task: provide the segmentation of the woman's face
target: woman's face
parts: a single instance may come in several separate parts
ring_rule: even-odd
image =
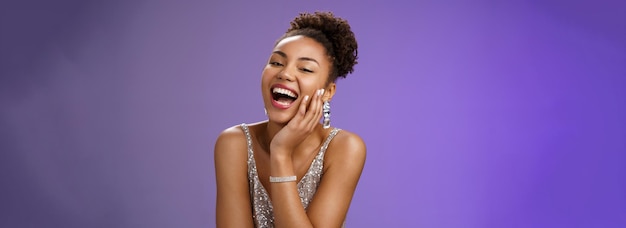
[[[328,100],[334,94],[334,83],[329,83],[332,85],[326,85],[329,75],[331,67],[331,63],[324,47],[320,43],[308,37],[299,35],[285,38],[277,43],[262,73],[261,89],[267,114],[270,121],[282,124],[287,124],[296,114],[300,104],[306,95],[311,98],[316,90],[330,88],[330,91],[326,91],[323,100]]]

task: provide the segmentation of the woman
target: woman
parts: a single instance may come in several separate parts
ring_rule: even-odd
[[[268,120],[248,125],[243,124],[226,129],[217,139],[214,151],[217,187],[216,223],[218,227],[340,227],[344,222],[351,200],[364,165],[366,151],[364,141],[354,133],[330,127],[330,102],[336,91],[336,80],[352,72],[357,59],[357,44],[348,22],[328,12],[317,12],[312,14],[304,13],[295,18],[287,32],[278,40],[262,73],[261,90]],[[319,124],[323,114],[324,124]]]

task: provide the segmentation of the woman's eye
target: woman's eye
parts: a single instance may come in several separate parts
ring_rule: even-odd
[[[309,69],[305,68],[300,69],[305,72],[312,73],[313,73],[313,71]]]
[[[270,65],[277,66],[283,66],[281,63],[277,62],[270,62]]]

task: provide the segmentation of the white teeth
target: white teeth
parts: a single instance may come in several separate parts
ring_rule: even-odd
[[[295,98],[297,97],[296,94],[295,95],[292,91],[282,88],[275,87],[277,88],[273,88],[273,93],[277,93],[285,95],[290,97]]]

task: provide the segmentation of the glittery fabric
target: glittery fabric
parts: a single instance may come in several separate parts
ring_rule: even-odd
[[[247,139],[248,155],[247,163],[248,165],[248,175],[250,192],[252,201],[253,218],[256,227],[263,228],[269,228],[274,227],[273,224],[274,220],[272,203],[266,190],[261,183],[258,176],[253,150],[251,136],[247,124],[240,124],[241,128],[244,130]],[[334,128],[321,146],[320,150],[312,162],[308,170],[302,179],[297,183],[297,187],[302,204],[305,210],[306,210],[319,185],[321,177],[323,174],[323,164],[324,154],[330,142],[341,129]]]

